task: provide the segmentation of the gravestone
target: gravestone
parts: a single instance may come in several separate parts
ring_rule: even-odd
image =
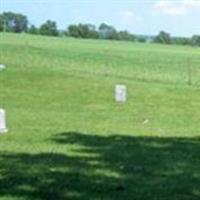
[[[5,69],[7,67],[3,64],[0,64],[0,71]]]
[[[6,121],[5,110],[1,109],[0,110],[0,133],[3,133],[7,132],[6,125]]]
[[[116,102],[123,102],[121,103],[126,102],[127,98],[127,89],[125,85],[117,84],[115,87],[115,98]]]

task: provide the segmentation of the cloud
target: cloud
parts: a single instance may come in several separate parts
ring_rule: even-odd
[[[131,11],[127,10],[120,13],[120,18],[123,23],[128,25],[133,23],[135,21],[136,17],[134,13]]]
[[[177,1],[163,0],[159,0],[155,3],[154,7],[154,11],[162,13],[167,15],[174,16],[183,16],[196,9],[198,9],[200,12],[200,0],[181,0]]]

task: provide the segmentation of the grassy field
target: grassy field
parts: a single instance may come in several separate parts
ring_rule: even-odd
[[[191,47],[175,46],[96,40],[82,40],[67,38],[55,38],[38,36],[7,34],[0,34],[0,62],[7,65],[6,71],[0,71],[0,107],[6,109],[9,133],[0,135],[0,200],[60,200],[64,199],[85,200],[193,200],[200,200],[200,75],[200,49]],[[119,104],[114,101],[114,88],[117,83],[126,84],[128,89],[128,101],[124,104]]]

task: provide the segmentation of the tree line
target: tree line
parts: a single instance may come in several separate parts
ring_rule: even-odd
[[[111,40],[137,41],[138,42],[148,42],[166,44],[176,44],[185,45],[200,46],[200,35],[194,35],[190,38],[184,37],[173,37],[168,33],[164,31],[160,31],[157,36],[146,36],[133,34],[124,29],[119,31],[114,27],[105,23],[103,23],[98,27],[92,24],[72,24],[67,27],[65,31],[58,30],[56,21],[48,20],[39,27],[37,27],[34,25],[30,25],[27,16],[19,13],[7,12],[3,12],[0,16],[0,32],[9,32],[20,33],[25,32],[30,34],[34,34],[52,36],[66,36],[78,38],[104,39]]]

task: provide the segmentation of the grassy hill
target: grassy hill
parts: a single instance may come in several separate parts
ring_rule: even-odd
[[[0,34],[0,62],[7,65],[6,71],[0,71],[0,107],[6,108],[9,133],[0,136],[0,199],[8,200],[41,199],[88,199],[95,200],[104,199],[109,200],[113,199],[150,200],[160,199],[165,200],[193,200],[200,198],[200,102],[200,49],[191,47],[159,45],[97,40],[82,40],[67,38],[57,38],[26,35]],[[114,88],[117,83],[126,84],[128,89],[128,101],[124,104],[119,104],[114,101]]]

